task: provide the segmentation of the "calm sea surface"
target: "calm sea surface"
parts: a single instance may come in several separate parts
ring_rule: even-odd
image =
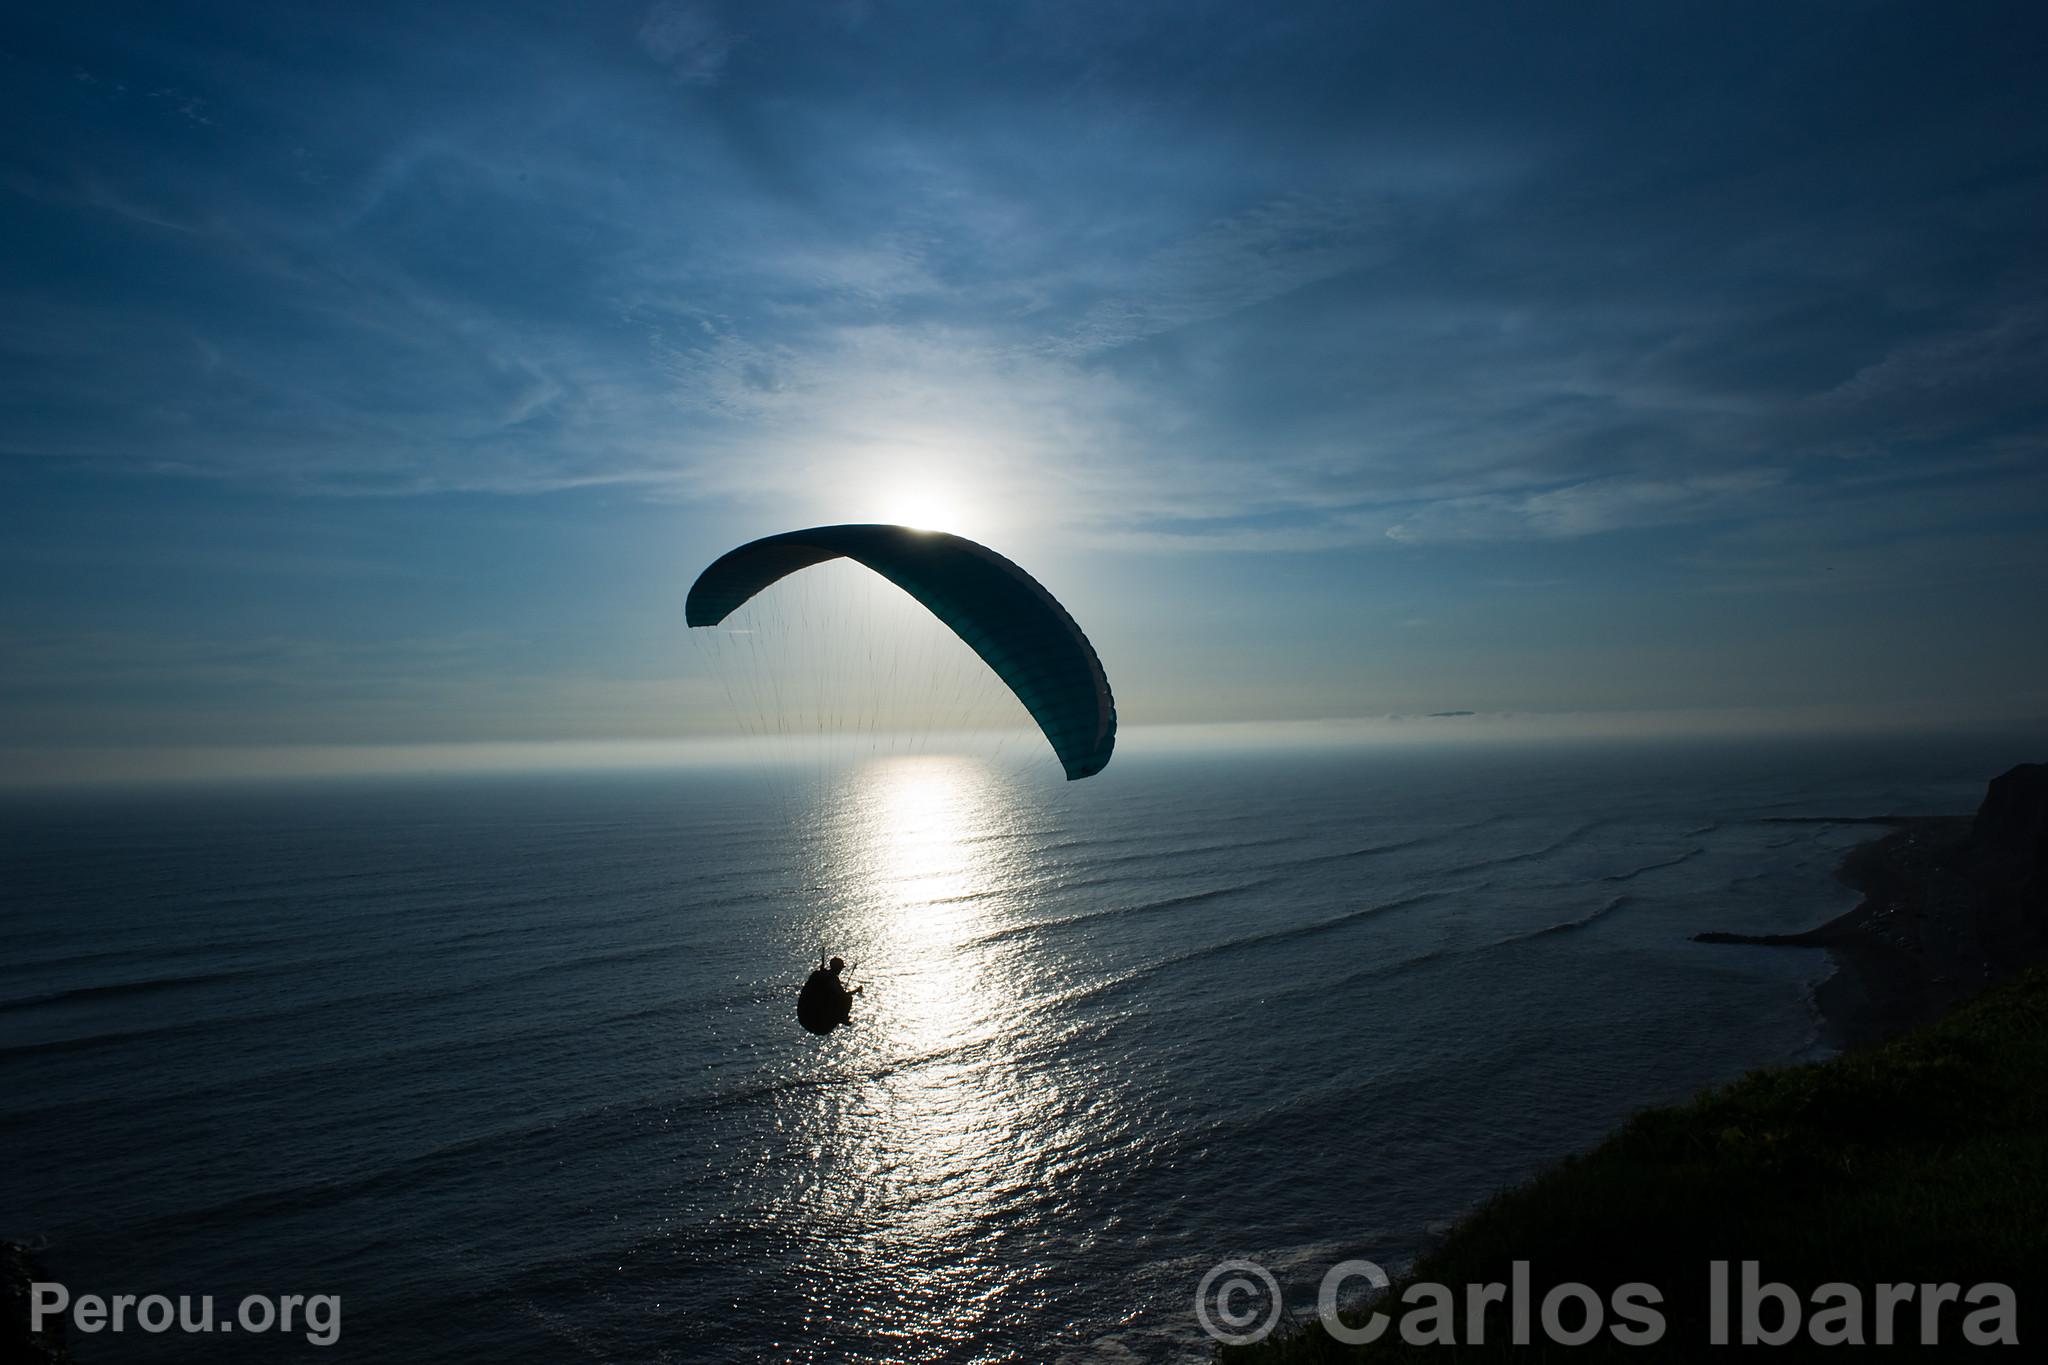
[[[1353,750],[1322,754],[1123,755],[1103,777],[1072,785],[962,759],[901,757],[779,782],[724,772],[261,784],[8,801],[0,826],[0,1234],[30,1242],[76,1293],[340,1294],[341,1341],[182,1335],[77,1338],[80,1360],[736,1361],[1149,1360],[1204,1355],[1190,1305],[1201,1272],[1228,1255],[1258,1258],[1306,1305],[1324,1267],[1357,1254],[1393,1267],[1475,1199],[1599,1138],[1633,1108],[1827,1047],[1810,995],[1829,965],[1819,953],[1693,945],[1693,931],[1802,928],[1854,903],[1828,874],[1869,826],[1769,822],[1768,817],[1969,810],[2013,746],[1807,743]],[[820,1040],[795,1027],[793,995],[822,946],[855,962],[866,991],[850,1028]]]

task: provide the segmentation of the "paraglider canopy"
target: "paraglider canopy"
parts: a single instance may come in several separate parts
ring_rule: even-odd
[[[788,575],[829,560],[849,558],[896,584],[946,625],[980,657],[1022,702],[1053,748],[1070,781],[1092,776],[1109,763],[1117,726],[1113,699],[1099,658],[1074,619],[1052,595],[1018,565],[985,546],[951,534],[883,524],[850,524],[793,531],[757,540],[724,554],[700,575],[687,597],[686,618],[690,627],[714,627],[757,594]]]

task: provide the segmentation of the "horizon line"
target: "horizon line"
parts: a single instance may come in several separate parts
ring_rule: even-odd
[[[1039,745],[1037,732],[1021,727],[839,733],[830,737],[673,735],[641,738],[480,740],[172,746],[53,745],[0,748],[0,791],[302,779],[762,767],[926,757],[996,757],[1023,768],[1038,767],[1041,754],[1000,750],[1013,739]],[[1193,750],[1238,750],[1566,741],[1940,735],[2048,733],[2048,714],[1928,718],[1889,711],[1842,708],[1699,708],[1548,712],[1415,712],[1346,717],[1142,723],[1120,729],[1119,756],[1126,758]],[[1048,747],[1042,763],[1057,766]]]

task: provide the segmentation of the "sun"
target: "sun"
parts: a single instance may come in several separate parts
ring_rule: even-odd
[[[920,530],[957,532],[964,522],[965,514],[963,504],[947,490],[929,487],[898,490],[882,502],[887,522]]]

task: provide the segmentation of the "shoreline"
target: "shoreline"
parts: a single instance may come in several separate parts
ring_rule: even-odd
[[[1889,831],[1855,846],[1841,857],[1833,876],[1863,896],[1854,908],[1812,929],[1786,934],[1697,933],[1695,942],[1826,949],[1836,968],[1814,991],[1826,1038],[1843,1051],[1871,1046],[1940,1017],[1991,984],[2048,955],[2048,927],[2042,923],[2037,865],[2048,807],[2048,767],[2024,764],[1995,780],[1976,815],[1922,816],[1778,817],[1777,823],[1883,824]]]
[[[1814,998],[1827,1040],[1842,1051],[1879,1042],[1939,1016],[1991,979],[1988,965],[1973,949],[1953,903],[1929,894],[1933,870],[1967,842],[1969,816],[1907,817],[1881,816],[1832,820],[1816,817],[1800,823],[1862,823],[1889,826],[1889,831],[1855,846],[1841,857],[1832,876],[1864,897],[1855,907],[1812,929],[1784,934],[1746,934],[1712,931],[1693,935],[1696,942],[1758,946],[1821,948],[1827,951],[1835,969],[1815,987]]]

